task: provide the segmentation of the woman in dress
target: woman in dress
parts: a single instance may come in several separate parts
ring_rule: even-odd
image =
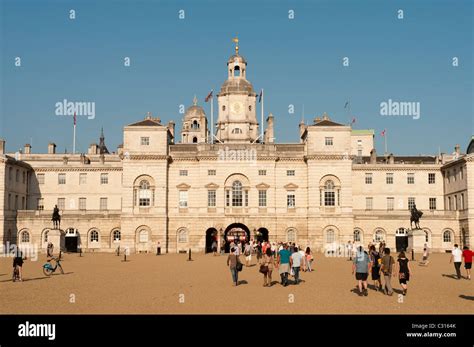
[[[271,286],[272,278],[272,273],[274,266],[274,258],[270,247],[268,247],[264,256],[263,257],[261,268],[262,266],[266,271],[267,272],[263,272],[264,278],[264,282],[263,286],[265,287],[269,287]]]
[[[377,291],[377,289],[383,292],[383,289],[380,276],[380,267],[381,265],[379,260],[381,259],[379,254],[376,250],[375,246],[373,245],[369,248],[369,253],[370,259],[372,263],[371,274],[373,282],[374,280],[374,285]]]
[[[405,253],[403,251],[399,253],[398,260],[398,272],[399,282],[403,290],[404,297],[407,293],[407,283],[410,279],[411,270],[409,265],[409,261],[406,257]]]

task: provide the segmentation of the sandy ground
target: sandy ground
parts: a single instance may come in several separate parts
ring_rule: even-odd
[[[169,314],[174,313],[199,313],[250,314],[255,313],[380,314],[448,314],[474,314],[474,296],[473,281],[453,279],[454,267],[449,261],[449,254],[432,254],[428,268],[412,263],[412,279],[409,283],[408,295],[400,303],[398,294],[389,297],[370,289],[368,297],[360,297],[353,291],[356,283],[351,273],[351,266],[349,260],[337,258],[326,258],[321,254],[315,255],[314,272],[301,274],[304,283],[283,287],[277,283],[278,274],[273,274],[274,286],[264,289],[262,276],[258,271],[258,265],[243,269],[239,279],[244,282],[236,288],[232,286],[230,272],[226,266],[226,256],[194,255],[192,261],[187,261],[187,255],[165,255],[159,256],[142,254],[130,256],[127,262],[112,254],[85,254],[82,258],[77,254],[66,254],[63,261],[64,275],[56,274],[48,278],[42,272],[43,256],[36,262],[26,261],[24,265],[24,282],[12,283],[11,278],[11,259],[0,258],[0,313],[42,314],[119,313]],[[400,293],[399,280],[393,279],[393,286]]]

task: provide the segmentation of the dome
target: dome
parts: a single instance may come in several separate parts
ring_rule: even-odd
[[[195,118],[206,117],[204,109],[200,106],[197,105],[197,100],[196,95],[193,100],[193,105],[191,106],[186,110],[184,120],[190,120]]]
[[[240,64],[244,64],[247,65],[247,60],[246,62],[245,58],[238,54],[235,54],[231,56],[230,57],[228,60],[227,65],[231,63],[235,63],[236,62]]]
[[[221,87],[220,93],[218,94],[223,95],[230,93],[239,93],[249,95],[256,95],[252,85],[250,82],[244,79],[238,78],[240,79],[229,79],[224,82]]]

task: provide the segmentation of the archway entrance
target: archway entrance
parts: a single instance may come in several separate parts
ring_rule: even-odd
[[[206,232],[206,238],[205,253],[209,253],[212,252],[212,244],[215,240],[217,244],[218,238],[218,233],[216,229],[214,228],[208,228]]]
[[[269,237],[268,236],[269,232],[268,229],[264,228],[259,228],[257,231],[256,241],[259,242],[267,242],[269,241]]]
[[[400,228],[396,230],[396,250],[397,252],[406,251],[408,247],[408,233],[407,229],[403,228]]]
[[[248,228],[244,224],[238,223],[233,223],[227,227],[224,234],[225,246],[225,251],[227,254],[230,250],[230,243],[233,242],[239,241],[242,243],[244,243],[250,240],[250,232]]]

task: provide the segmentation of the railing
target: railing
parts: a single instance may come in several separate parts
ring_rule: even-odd
[[[120,210],[62,210],[60,214],[62,218],[66,218],[81,215],[119,215],[123,212]],[[51,210],[17,210],[17,218],[27,218],[36,217],[47,218],[45,217],[51,218],[53,211]]]

